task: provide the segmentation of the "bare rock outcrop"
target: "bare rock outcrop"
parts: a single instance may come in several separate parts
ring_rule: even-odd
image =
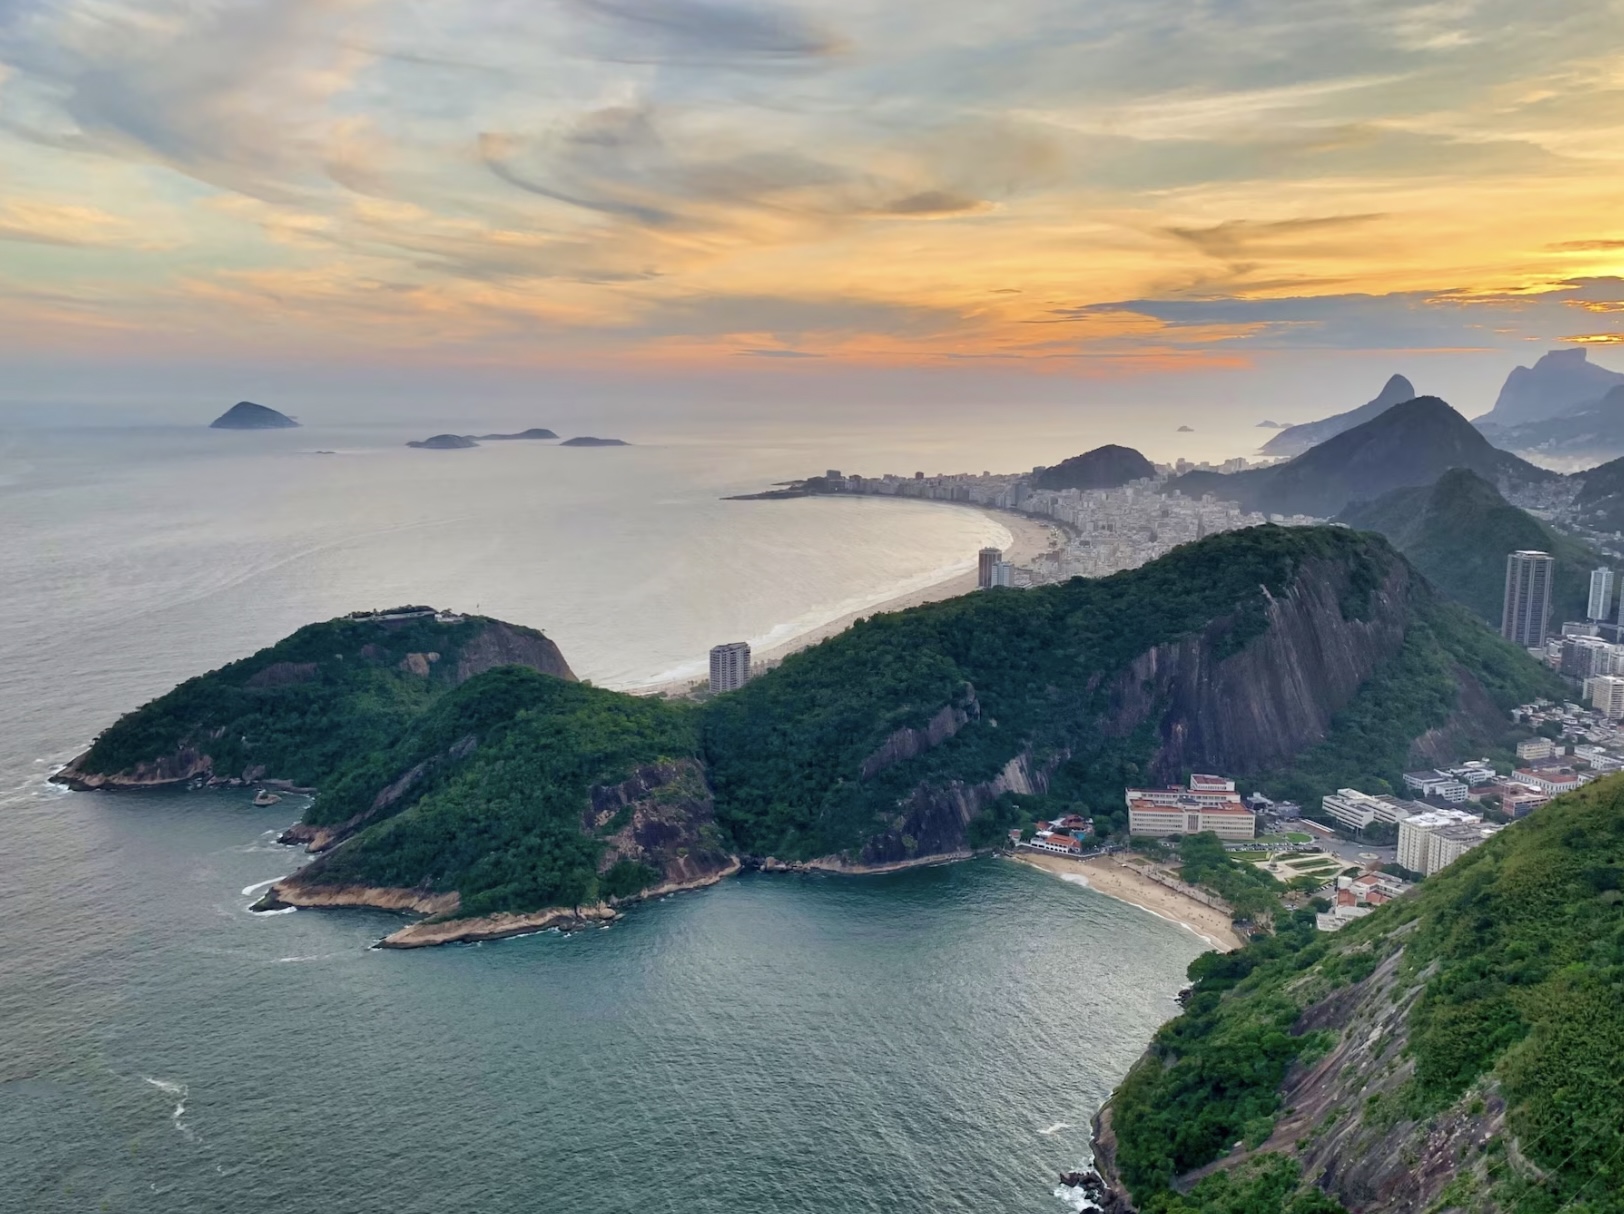
[[[965,726],[980,717],[980,706],[973,686],[966,684],[960,697],[953,703],[943,706],[922,729],[902,728],[892,733],[861,765],[860,776],[863,780],[871,779],[893,766],[940,746],[953,737]]]
[[[556,644],[540,632],[491,619],[476,636],[461,647],[454,679],[459,684],[485,671],[504,665],[522,665],[546,674],[571,681],[576,679]]]
[[[583,832],[603,837],[607,845],[599,863],[599,872],[607,872],[622,860],[645,865],[661,874],[659,885],[638,895],[645,896],[706,884],[738,870],[740,860],[728,851],[715,822],[714,802],[703,767],[696,760],[686,759],[644,765],[619,784],[594,786],[582,822]]]
[[[1283,596],[1267,598],[1267,628],[1237,653],[1224,653],[1227,624],[1144,652],[1110,684],[1108,708],[1099,728],[1108,736],[1125,737],[1154,717],[1159,740],[1151,771],[1158,780],[1177,781],[1187,770],[1259,771],[1284,762],[1325,737],[1333,717],[1348,705],[1374,670],[1399,652],[1406,634],[1411,573],[1406,563],[1394,561],[1372,596],[1364,619],[1346,618],[1342,606],[1347,569],[1329,562],[1306,562]]]

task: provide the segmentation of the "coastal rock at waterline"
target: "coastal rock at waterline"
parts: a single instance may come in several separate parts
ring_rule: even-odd
[[[251,909],[257,912],[279,910],[291,907],[364,908],[429,915],[452,915],[461,903],[456,892],[442,893],[417,889],[384,888],[348,885],[309,885],[301,882],[296,875],[275,882]]]
[[[77,791],[114,790],[130,790],[162,787],[213,777],[213,759],[193,746],[184,746],[171,753],[138,763],[123,771],[114,773],[97,771],[84,766],[89,753],[80,755],[52,777],[52,781]]]

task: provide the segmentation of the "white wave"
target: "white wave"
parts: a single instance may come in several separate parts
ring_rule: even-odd
[[[1064,1203],[1077,1214],[1097,1214],[1102,1208],[1086,1196],[1081,1189],[1072,1189],[1057,1185],[1052,1195]]]
[[[298,963],[314,961],[325,959],[335,954],[321,954],[319,955],[300,955],[280,957],[275,959],[273,963]]]
[[[259,911],[254,911],[250,908],[244,908],[257,917],[266,917],[278,915],[282,915],[294,913],[298,908],[294,906],[289,906],[273,910]]]
[[[1074,1128],[1071,1123],[1059,1121],[1046,1128],[1037,1131],[1040,1135],[1051,1136],[1063,1130]]]
[[[144,1082],[177,1099],[170,1115],[170,1120],[173,1127],[189,1140],[195,1140],[196,1136],[192,1128],[186,1125],[183,1120],[186,1108],[186,1104],[189,1088],[182,1083],[143,1076]]]
[[[274,877],[246,887],[241,890],[241,896],[249,896],[257,891],[268,887],[283,879],[288,874],[283,874],[282,876]]]

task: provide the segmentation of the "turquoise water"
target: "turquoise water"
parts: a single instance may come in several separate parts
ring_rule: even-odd
[[[832,514],[807,501],[769,516],[718,504],[716,491],[767,478],[779,454],[730,452],[726,471],[700,446],[636,452],[638,477],[606,487],[576,465],[500,450],[482,464],[414,463],[381,444],[330,464],[290,446],[216,451],[190,433],[121,445],[118,461],[84,442],[18,440],[0,459],[0,1210],[226,1213],[311,1209],[352,1212],[1061,1211],[1053,1176],[1087,1158],[1087,1120],[1164,1018],[1200,941],[1180,927],[1008,861],[986,861],[877,878],[752,876],[642,907],[608,929],[402,954],[369,947],[400,920],[368,912],[247,913],[259,887],[300,862],[273,839],[300,811],[295,802],[254,810],[243,793],[67,794],[43,782],[95,729],[184,676],[268,642],[303,620],[397,600],[502,603],[502,615],[550,628],[582,674],[627,683],[663,672],[720,629],[756,636],[817,607],[887,592],[886,561],[923,573],[974,548],[992,522],[968,512],[892,503]],[[753,566],[711,559],[744,550]]]
[[[349,1211],[1060,1211],[1053,1175],[1086,1159],[1087,1120],[1163,1018],[1198,943],[1183,929],[1011,862],[990,860],[875,878],[753,876],[638,908],[612,928],[402,954],[367,948],[398,919],[368,912],[248,914],[252,886],[290,870],[293,855],[271,841],[289,812],[248,808],[242,794],[42,795],[31,806],[61,842],[48,861],[63,878],[50,900],[24,898],[33,933],[8,936],[0,1097],[0,1173],[19,1210],[240,1211],[304,1206]]]

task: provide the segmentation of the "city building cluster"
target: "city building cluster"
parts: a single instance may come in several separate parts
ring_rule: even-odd
[[[1163,837],[1210,832],[1227,841],[1252,840],[1256,835],[1256,816],[1244,803],[1232,780],[1216,775],[1195,774],[1190,777],[1189,788],[1125,789],[1125,798],[1129,813],[1129,833],[1136,836]]]
[[[1035,825],[1034,835],[1023,845],[1038,851],[1061,855],[1080,856],[1084,850],[1086,840],[1094,831],[1092,819],[1076,814],[1068,814],[1052,821],[1038,821]],[[1011,832],[1011,841],[1019,844],[1022,831],[1018,829]]]
[[[1316,915],[1316,927],[1322,931],[1336,931],[1413,888],[1411,884],[1391,874],[1379,871],[1368,871],[1356,877],[1344,876],[1338,878],[1330,910]]]
[[[1026,474],[966,474],[863,477],[829,469],[820,480],[824,491],[956,502],[1014,511],[1056,522],[1067,532],[1064,543],[1024,567],[981,571],[982,587],[1039,585],[1078,576],[1095,577],[1137,567],[1183,544],[1214,534],[1272,522],[1305,526],[1320,520],[1300,515],[1264,515],[1206,495],[1198,499],[1162,491],[1169,477],[1196,469],[1229,472],[1244,470],[1248,461],[1234,458],[1220,465],[1179,463],[1157,466],[1157,476],[1128,483],[1120,488],[1093,490],[1036,488],[1035,482],[1043,467]]]

